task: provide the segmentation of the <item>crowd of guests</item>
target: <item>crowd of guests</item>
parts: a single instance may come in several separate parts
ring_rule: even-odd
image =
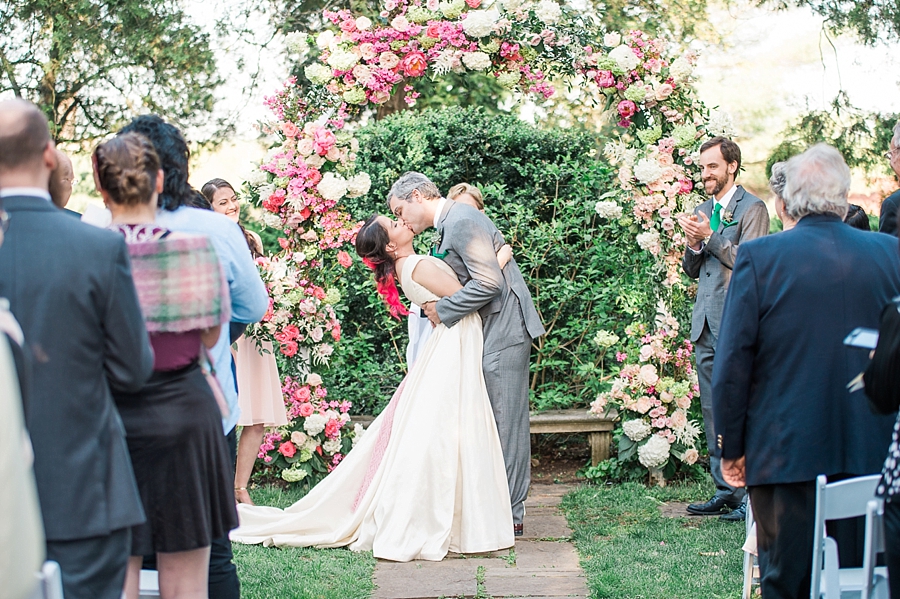
[[[81,215],[66,209],[74,178],[71,161],[53,145],[46,119],[37,107],[20,99],[0,103],[0,323],[0,421],[3,427],[1,472],[8,483],[0,493],[3,521],[0,578],[10,597],[30,597],[44,558],[59,563],[66,598],[137,598],[140,568],[157,568],[161,597],[238,599],[241,590],[227,534],[237,526],[236,501],[251,502],[245,490],[265,426],[286,423],[275,359],[242,336],[247,324],[261,320],[270,302],[255,264],[262,242],[239,225],[234,189],[224,180],[212,180],[199,193],[188,185],[189,148],[179,129],[155,116],[140,116],[93,150],[93,180],[112,220],[105,229],[79,222]],[[237,459],[236,425],[246,426]]]
[[[900,247],[895,236],[871,232],[866,212],[848,203],[850,171],[839,151],[822,143],[772,168],[770,184],[784,232],[768,236],[768,217],[761,201],[735,183],[740,167],[740,148],[729,139],[715,138],[702,145],[699,163],[706,192],[711,197],[692,214],[678,218],[687,240],[683,263],[685,273],[699,281],[690,336],[695,343],[703,415],[716,493],[708,502],[687,506],[690,513],[737,521],[745,519],[747,494],[755,516],[762,596],[768,599],[804,599],[810,596],[817,477],[825,474],[830,482],[882,472],[876,494],[884,499],[885,550],[892,596],[900,598],[900,419],[895,418],[900,398],[900,322],[893,299],[900,295]],[[861,567],[864,536],[863,519],[827,522],[827,534],[837,540],[840,567]],[[854,328],[880,329],[882,333],[874,352],[843,344]],[[896,173],[900,176],[900,123],[896,124],[888,156]],[[879,228],[896,234],[896,208],[885,202]],[[850,384],[865,372],[865,392]]]

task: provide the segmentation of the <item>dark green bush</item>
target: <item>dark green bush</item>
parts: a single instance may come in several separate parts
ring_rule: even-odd
[[[535,342],[532,358],[532,407],[538,410],[588,405],[616,371],[613,348],[605,355],[590,341],[601,328],[625,338],[624,327],[637,318],[652,322],[658,291],[649,254],[638,249],[633,239],[638,230],[627,215],[615,223],[598,218],[593,206],[602,194],[616,190],[613,170],[597,155],[598,140],[588,133],[568,130],[542,130],[510,116],[487,115],[476,109],[448,109],[438,111],[404,112],[365,127],[357,133],[360,141],[358,167],[372,176],[373,186],[367,197],[347,201],[348,209],[360,220],[375,212],[388,213],[385,199],[390,186],[403,171],[416,170],[428,175],[444,192],[459,181],[478,185],[485,193],[486,211],[513,246],[516,260],[526,278],[548,333]],[[391,321],[376,295],[369,273],[361,266],[346,271],[342,342],[338,345],[329,379],[330,395],[354,402],[356,413],[379,413],[405,372],[406,322]],[[677,304],[682,322],[690,306],[680,291]]]

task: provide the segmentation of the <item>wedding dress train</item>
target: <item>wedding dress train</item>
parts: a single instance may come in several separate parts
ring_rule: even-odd
[[[375,557],[394,561],[441,560],[449,552],[476,553],[512,547],[514,540],[508,486],[500,442],[482,374],[481,362],[483,339],[481,317],[474,312],[450,328],[439,325],[386,409],[372,424],[343,462],[305,497],[287,509],[239,504],[240,527],[231,533],[231,539],[239,543],[283,546],[348,547],[356,551],[372,550]],[[405,265],[401,284],[407,299],[419,305],[439,298],[411,279],[419,260],[430,260],[455,277],[451,268],[433,257],[410,256]]]

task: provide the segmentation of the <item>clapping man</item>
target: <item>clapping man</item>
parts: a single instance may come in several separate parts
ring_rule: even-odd
[[[900,206],[900,189],[889,196],[882,202],[879,220],[879,232],[881,232],[897,236],[898,232],[898,206]],[[893,135],[889,145],[889,150],[885,156],[889,161],[889,164],[897,177],[900,177],[900,121],[893,127]]]
[[[9,299],[10,309],[21,326],[27,350],[32,354],[33,381],[25,411],[26,425],[34,444],[34,469],[46,538],[46,556],[60,563],[65,599],[120,599],[131,542],[130,527],[145,520],[124,436],[124,429],[112,398],[110,386],[136,393],[152,373],[153,357],[131,274],[129,255],[122,235],[81,223],[51,205],[48,182],[57,160],[46,118],[35,105],[18,99],[0,103],[0,196],[9,215],[9,225],[0,254],[0,296]]]
[[[873,415],[862,392],[849,392],[847,383],[867,367],[868,352],[843,345],[843,338],[856,327],[878,328],[881,311],[900,291],[900,264],[896,238],[858,230],[841,221],[847,211],[850,171],[837,149],[820,143],[787,162],[784,195],[785,212],[798,222],[792,230],[744,244],[738,254],[724,308],[712,384],[717,449],[726,481],[735,488],[748,485],[757,527],[762,594],[767,599],[805,599],[809,597],[815,508],[815,477],[824,473],[831,480],[881,472],[895,417]],[[851,566],[843,535],[829,533],[837,538],[842,565]],[[855,541],[855,530],[851,528],[848,541]]]
[[[691,340],[694,344],[700,390],[700,398],[710,462],[711,473],[716,486],[716,494],[706,503],[688,505],[687,512],[697,515],[720,515],[724,520],[739,521],[745,518],[744,489],[731,486],[722,477],[719,458],[715,456],[715,435],[712,403],[711,380],[721,317],[725,298],[739,246],[745,242],[767,234],[769,227],[768,212],[764,203],[735,183],[741,162],[740,146],[728,139],[718,136],[701,145],[699,162],[704,189],[711,198],[699,205],[692,216],[682,216],[678,221],[688,240],[682,264],[684,272],[693,279],[699,279],[691,326]]]

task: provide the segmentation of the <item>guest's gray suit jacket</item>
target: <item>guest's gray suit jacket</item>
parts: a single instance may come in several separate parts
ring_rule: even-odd
[[[464,288],[452,296],[442,299],[435,304],[440,320],[450,328],[466,315],[478,311],[482,317],[484,333],[484,355],[524,342],[525,331],[533,339],[545,333],[523,277],[514,259],[501,270],[495,254],[505,243],[503,236],[489,218],[473,207],[448,200],[438,221],[437,231],[441,238],[434,253],[453,268]]]
[[[714,337],[718,337],[724,303],[739,245],[744,242],[766,235],[769,229],[769,217],[767,208],[762,201],[745,190],[742,186],[738,186],[730,204],[721,213],[730,212],[732,217],[728,223],[723,216],[721,224],[698,253],[686,248],[682,264],[684,272],[690,277],[698,280],[698,288],[692,316],[691,341],[697,341],[706,322]],[[711,216],[714,200],[710,198],[698,206],[694,213],[703,212],[707,217]]]
[[[125,439],[125,432],[110,391],[110,385],[129,391],[139,391],[152,372],[153,357],[132,277],[127,247],[122,235],[79,222],[41,197],[23,196],[4,198],[3,204],[10,217],[10,226],[0,250],[0,296],[9,298],[10,308],[24,332],[26,350],[30,352],[34,375],[26,409],[26,423],[35,450],[34,468],[46,536],[48,541],[67,541],[98,537],[145,521]]]

